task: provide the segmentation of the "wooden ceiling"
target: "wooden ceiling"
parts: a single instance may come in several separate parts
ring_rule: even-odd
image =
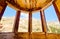
[[[7,0],[7,2],[6,3],[11,7],[17,10],[24,10],[24,11],[34,11],[34,10],[39,10],[43,8],[45,9],[45,6],[47,6],[47,7],[52,4],[53,0],[48,0],[48,1],[47,0],[12,0],[12,1],[11,0]],[[47,5],[48,5],[48,6]]]
[[[49,1],[45,0],[6,0],[7,5],[8,3],[8,7],[9,6],[14,9],[17,10],[22,10],[27,11],[32,10],[32,11],[36,10],[40,10],[41,8],[44,9],[45,9],[52,4],[53,1],[55,1],[55,3],[60,13],[60,0],[47,0]],[[2,5],[5,4],[1,1],[4,1],[5,3],[5,0],[0,0],[0,5],[1,3],[0,8],[1,10],[2,8],[1,4]]]

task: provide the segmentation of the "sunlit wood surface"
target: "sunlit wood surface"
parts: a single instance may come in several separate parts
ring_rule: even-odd
[[[29,33],[27,32],[21,32],[16,34],[9,32],[11,33],[0,33],[0,39],[29,39],[29,35],[28,37]],[[43,31],[42,33],[40,32],[41,33],[35,32],[33,33],[31,33],[31,39],[60,39],[60,34],[52,34],[54,33],[45,34]]]
[[[58,9],[60,13],[60,0],[56,0],[55,2],[58,8]]]
[[[55,9],[56,13],[58,17],[59,23],[60,21],[60,0],[55,0],[53,3],[53,5]]]
[[[31,11],[29,10],[34,11],[35,10],[39,10],[49,4],[52,4],[52,2],[54,0],[47,0],[49,1],[45,0],[14,0],[10,1],[12,0],[7,0],[7,2],[6,2],[9,6],[15,9],[20,10]],[[14,7],[15,7],[16,8],[14,8]],[[50,2],[51,2],[51,3],[50,3]]]

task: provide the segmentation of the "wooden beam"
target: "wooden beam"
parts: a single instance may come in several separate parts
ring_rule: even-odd
[[[17,11],[15,20],[14,27],[14,31],[12,32],[17,33],[18,31],[19,23],[21,11]]]
[[[45,32],[46,34],[47,30],[47,26],[46,22],[45,15],[43,10],[40,11],[41,18],[42,28],[43,32]]]
[[[29,14],[29,20],[28,29],[29,35],[29,39],[31,39],[31,35],[32,29],[32,11],[30,11]]]
[[[58,8],[55,2],[53,2],[53,5],[55,9],[59,22],[60,22],[60,13]]]
[[[0,4],[0,9],[1,7],[0,12],[0,21],[2,17],[6,8],[7,4],[5,3],[0,2],[3,4]]]
[[[17,10],[24,10],[24,11],[30,11],[31,9],[32,11],[40,10],[42,8],[45,9],[52,4],[53,0],[48,0],[48,1],[44,0],[45,2],[42,1],[43,3],[38,3],[38,2],[41,2],[41,0],[27,0],[28,1],[24,0],[25,2],[24,3],[22,3],[23,0],[20,0],[20,1],[19,0],[7,0],[7,3],[11,7]],[[23,4],[23,6],[21,7],[21,4]],[[39,6],[39,4],[41,5]],[[36,5],[38,5],[37,7]],[[21,4],[20,3],[21,2]],[[27,5],[25,6],[25,5]],[[26,2],[26,3],[25,2]],[[25,4],[24,3],[25,3]],[[27,4],[26,4],[27,3]],[[27,6],[27,7],[26,7]],[[44,7],[44,8],[43,7]]]

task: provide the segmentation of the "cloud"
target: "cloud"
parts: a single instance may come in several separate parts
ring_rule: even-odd
[[[22,12],[21,13],[21,18],[28,18],[28,13]]]

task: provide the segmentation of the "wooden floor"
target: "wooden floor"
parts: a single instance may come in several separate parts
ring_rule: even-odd
[[[0,39],[30,39],[28,38],[33,39],[60,39],[60,34],[55,34],[49,33],[51,34],[39,33],[34,33],[30,34],[32,36],[29,36],[29,32],[28,34],[27,32],[23,33],[21,32],[16,34],[12,33],[0,33]]]

